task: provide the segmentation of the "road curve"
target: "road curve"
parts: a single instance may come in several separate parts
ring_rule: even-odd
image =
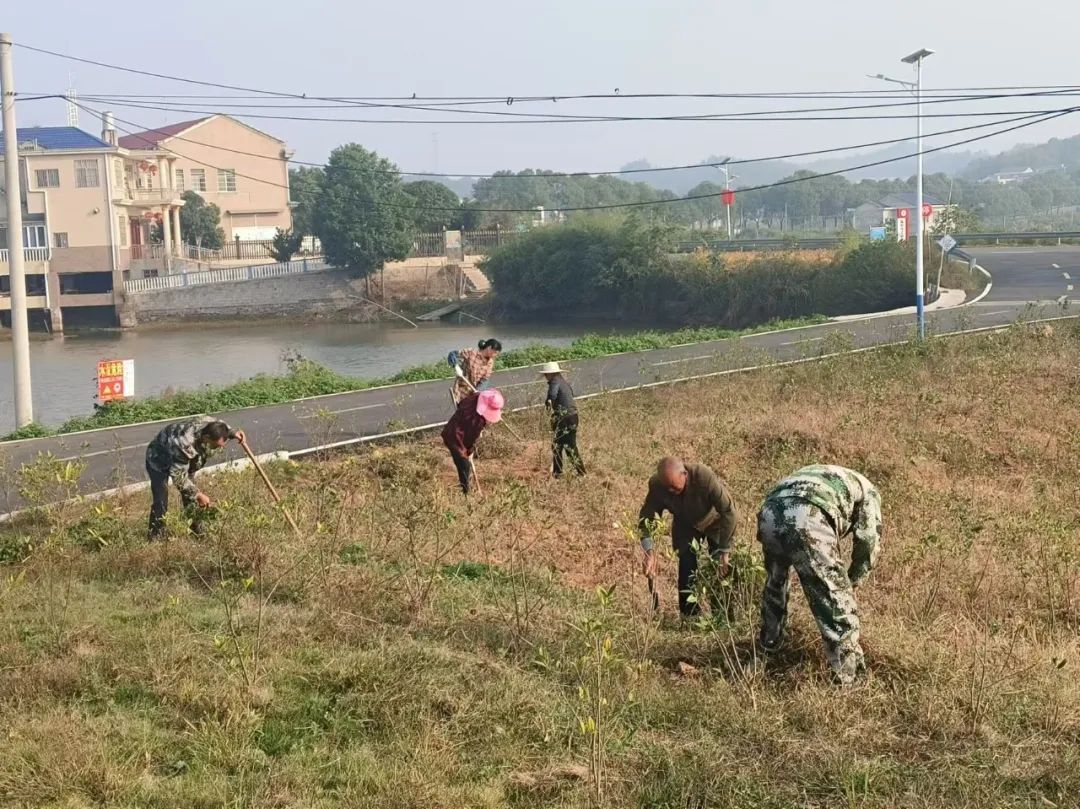
[[[775,362],[803,361],[837,351],[868,348],[911,338],[915,319],[911,314],[877,316],[651,351],[622,354],[568,363],[578,398],[614,391],[745,369]],[[301,453],[312,448],[353,443],[400,430],[440,424],[452,413],[448,380],[391,386],[220,413],[231,424],[245,429],[253,446],[263,453],[278,451]],[[978,301],[957,308],[927,313],[931,332],[943,334],[1006,326],[1014,321],[1058,317],[1071,314],[1068,303],[1080,278],[1080,248],[976,249],[970,251],[994,278],[990,291]],[[155,422],[0,444],[0,469],[16,469],[46,452],[63,459],[80,459],[87,465],[79,486],[85,495],[143,480],[144,448],[165,422]],[[496,373],[493,384],[505,393],[511,409],[540,404],[545,390],[533,369],[518,369]],[[26,506],[9,485],[0,498],[0,515]],[[233,445],[216,462],[234,460],[240,453]]]

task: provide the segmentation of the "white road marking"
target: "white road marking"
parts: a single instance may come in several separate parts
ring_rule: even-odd
[[[976,316],[980,317],[985,316],[990,316],[1003,314],[1008,312],[1010,310],[998,310],[1000,311],[982,312],[978,313]]]
[[[140,447],[145,447],[149,442],[118,447],[114,447],[109,449],[86,453],[60,458],[58,460],[64,462],[68,461],[84,459],[93,457],[121,452]]]
[[[1071,292],[1072,291],[1074,290],[1074,285],[1070,284],[1066,286],[1066,290]]]
[[[1056,263],[1052,263],[1051,266],[1055,269],[1060,269],[1060,265]]]
[[[301,419],[310,419],[322,417],[328,415],[333,415],[378,408],[388,406],[384,402],[377,404],[373,404],[360,406],[338,410],[328,410],[302,415],[297,418]]]
[[[1071,280],[1071,275],[1067,272],[1063,272],[1062,274],[1065,279],[1067,280]]]
[[[807,338],[807,339],[783,342],[778,345],[783,346],[795,345],[819,341],[826,339],[823,337],[815,337],[813,338]]]
[[[662,366],[707,359],[712,359],[715,355],[709,354],[711,355],[702,355],[693,357],[660,362],[650,364],[653,366]]]
[[[1068,295],[1063,295],[1056,299],[1056,303],[1060,305],[1064,305],[1067,301],[1068,299]]]

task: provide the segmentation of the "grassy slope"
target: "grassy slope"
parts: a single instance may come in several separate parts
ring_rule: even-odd
[[[214,478],[206,486],[223,506],[211,540],[144,546],[144,498],[56,514],[20,534],[0,528],[0,553],[14,555],[30,539],[36,547],[27,561],[0,567],[0,794],[32,806],[583,807],[591,805],[590,726],[600,685],[600,782],[604,806],[697,807],[1075,807],[1080,795],[1079,576],[1076,570],[1076,458],[1080,457],[1079,326],[1072,322],[1048,334],[1023,331],[910,347],[589,401],[582,407],[587,480],[553,483],[546,478],[545,431],[538,417],[515,417],[529,444],[523,451],[500,429],[485,436],[477,463],[487,497],[464,503],[453,491],[453,470],[433,438],[272,470],[308,536],[294,539],[251,473]],[[661,625],[651,625],[631,543],[617,527],[636,511],[651,464],[665,450],[706,461],[727,476],[740,507],[741,568],[751,576],[753,510],[770,482],[804,462],[826,460],[861,468],[883,489],[887,523],[880,566],[860,593],[869,681],[847,692],[827,684],[819,642],[800,593],[794,589],[791,643],[779,659],[764,663],[753,652],[755,588],[736,588],[737,619],[730,628],[682,629],[673,614],[672,563],[665,563]],[[20,483],[54,490],[57,470],[44,470]],[[604,605],[593,590],[597,584],[616,587]]]

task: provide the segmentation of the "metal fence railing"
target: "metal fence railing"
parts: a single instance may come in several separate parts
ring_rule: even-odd
[[[485,255],[519,235],[516,231],[508,231],[501,228],[479,230],[461,230],[461,244],[465,254],[476,255]],[[411,258],[446,256],[445,232],[415,234],[409,256]]]
[[[25,247],[23,250],[24,261],[32,262],[37,261],[49,261],[51,258],[51,248],[47,247]],[[9,254],[8,248],[0,248],[0,263],[9,263]]]
[[[311,272],[319,272],[332,268],[322,259],[301,259],[296,261],[239,267],[232,267],[188,273],[179,273],[126,281],[123,290],[128,294],[138,294],[156,291],[222,283],[248,281]]]

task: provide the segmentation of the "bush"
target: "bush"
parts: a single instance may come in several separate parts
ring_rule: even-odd
[[[644,318],[652,320],[741,328],[774,320],[821,314],[849,314],[888,309],[908,303],[913,276],[912,247],[894,242],[870,243],[850,240],[830,258],[795,250],[760,255],[747,261],[744,256],[701,252],[687,256],[670,254],[670,231],[631,218],[621,223],[586,221],[536,230],[493,253],[484,264],[499,302],[509,310],[525,314],[579,312],[597,316]]]

